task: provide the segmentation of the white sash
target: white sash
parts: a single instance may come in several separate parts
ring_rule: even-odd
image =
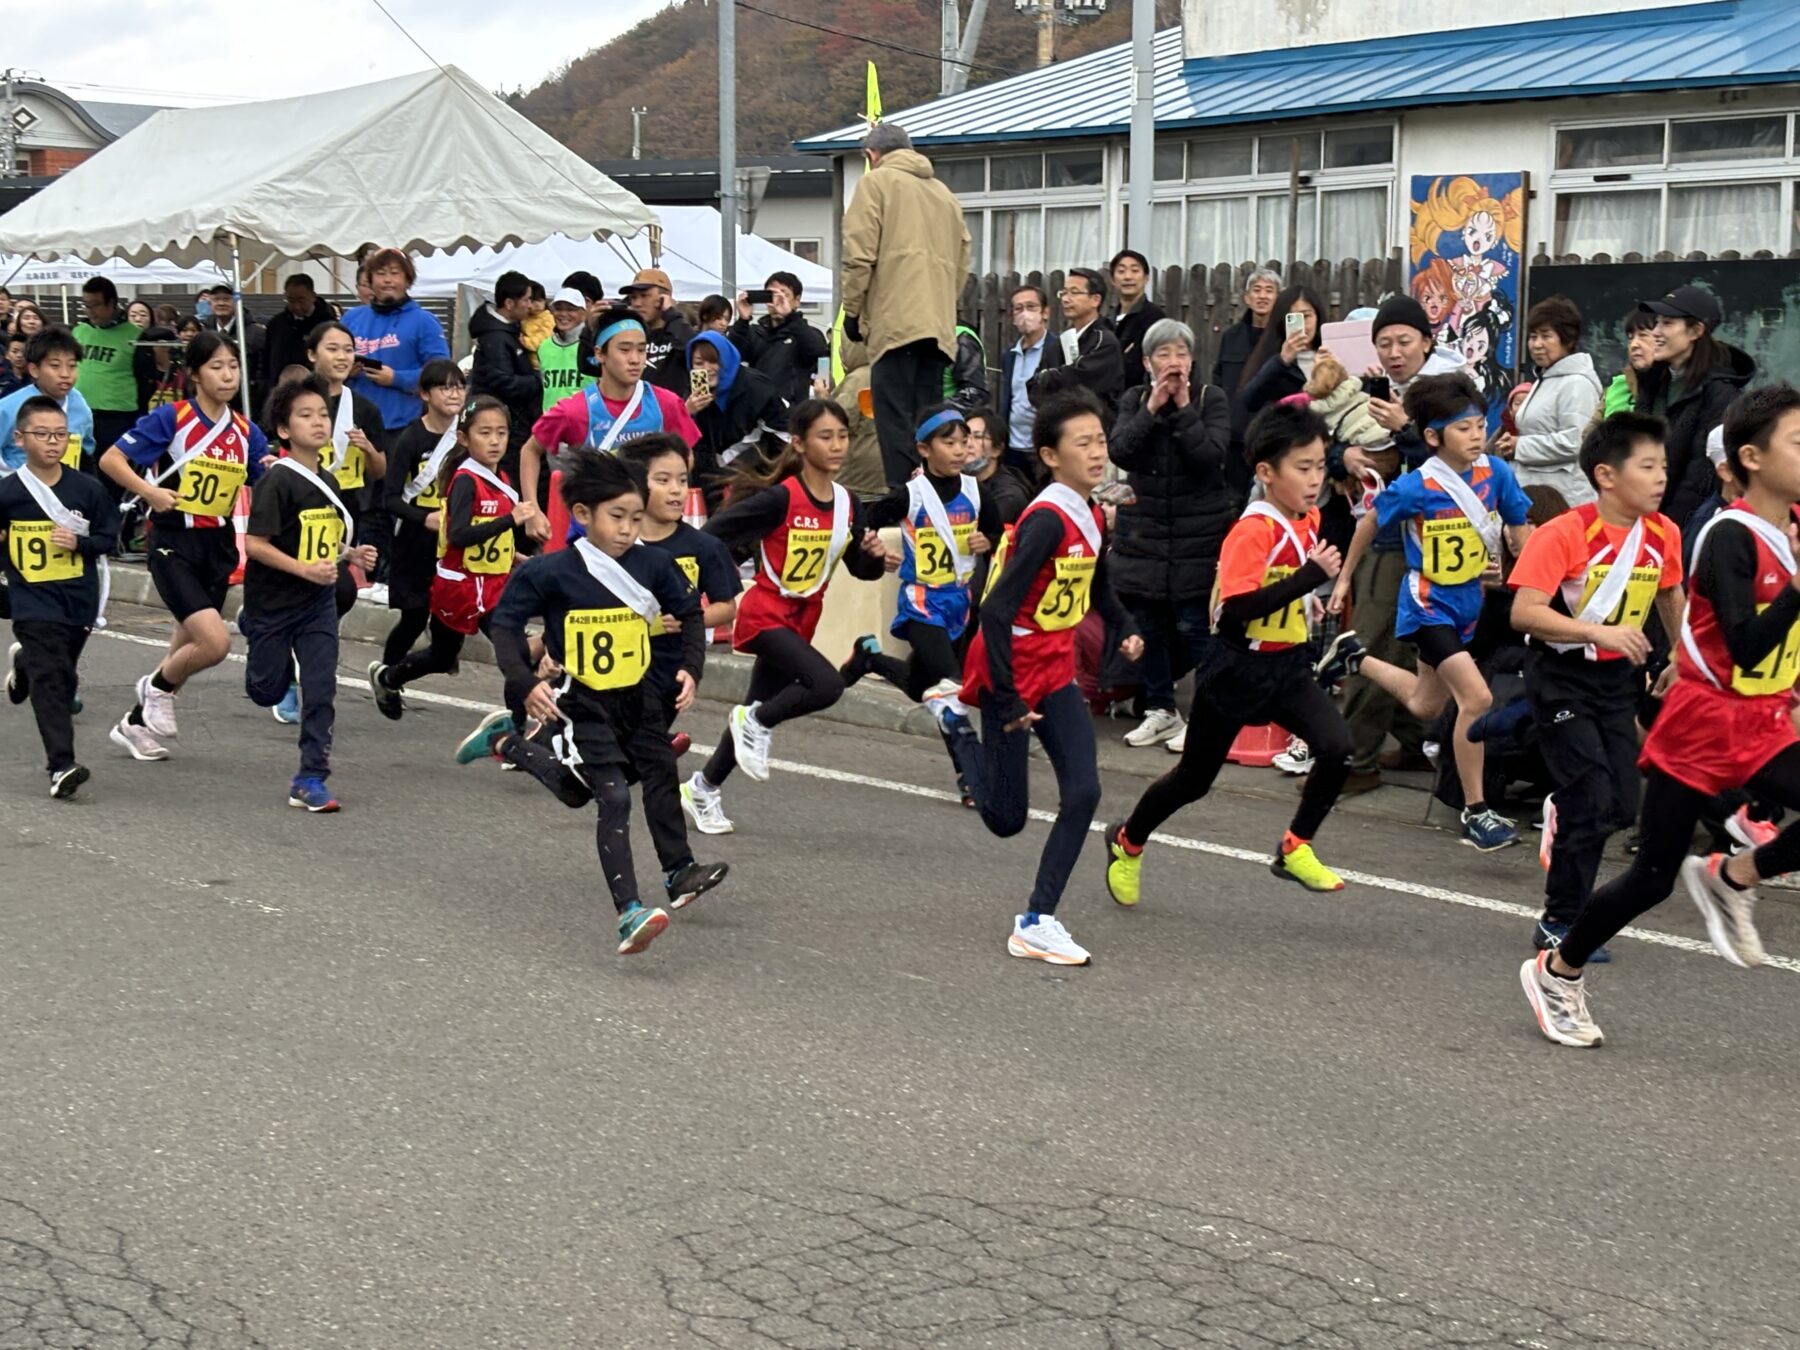
[[[765,422],[759,422],[755,428],[747,432],[744,436],[721,451],[719,457],[720,465],[729,465],[747,451],[758,445],[764,436],[770,432]]]
[[[224,414],[209,427],[204,436],[172,461],[168,468],[149,480],[152,485],[159,485],[172,476],[177,474],[190,461],[204,454],[234,422],[234,414],[228,407]],[[200,411],[197,402],[194,406],[198,415]]]
[[[1099,557],[1102,543],[1100,528],[1090,503],[1071,488],[1059,482],[1052,482],[1041,491],[1033,504],[1041,502],[1053,505],[1074,522],[1095,557]]]
[[[1607,575],[1576,618],[1580,622],[1588,624],[1603,624],[1619,605],[1642,552],[1644,525],[1641,516],[1632,526],[1619,546]],[[1565,643],[1546,643],[1551,649],[1560,652],[1585,651],[1591,660],[1594,656],[1593,644]]]
[[[69,530],[79,537],[85,538],[90,535],[90,525],[83,514],[68,508],[27,466],[16,473],[38,506],[55,526]],[[107,558],[98,554],[96,558],[99,581],[99,595],[93,629],[105,628],[104,612],[110,595],[110,578]]]
[[[579,538],[574,546],[590,575],[648,623],[654,625],[661,613],[660,605],[655,596],[627,572],[619,561],[606,554],[585,538]]]
[[[1784,531],[1750,511],[1725,509],[1718,512],[1705,524],[1696,539],[1692,555],[1697,569],[1704,543],[1716,525],[1727,520],[1734,520],[1746,527],[1764,543],[1774,555],[1778,565],[1792,578],[1796,570],[1791,545]],[[1705,678],[1716,687],[1723,688],[1723,682],[1709,667],[1693,634],[1690,613],[1684,614],[1681,636],[1683,648]]]
[[[963,551],[957,540],[944,505],[935,488],[922,474],[909,482],[908,489],[912,512],[923,509],[932,527],[943,541],[952,556],[955,575],[958,581],[966,581],[972,576],[975,565],[974,556]],[[978,484],[968,475],[962,474],[960,492],[969,499],[978,515],[980,502]]]
[[[354,397],[347,387],[340,391],[338,408],[334,418],[331,442],[332,457],[323,467],[334,473],[343,463],[349,441],[349,434],[354,428]]]
[[[807,598],[816,594],[825,587],[845,550],[852,521],[852,504],[848,491],[835,481],[832,486],[833,496],[833,518],[826,557],[815,581],[805,591],[791,591],[782,585],[779,572],[770,565],[765,548],[759,547],[762,565],[780,594],[787,599]]]
[[[459,471],[465,471],[487,483],[510,499],[516,505],[520,500],[519,493],[486,467],[472,460],[467,460],[459,466]]]
[[[345,528],[345,545],[347,548],[354,536],[355,524],[350,513],[331,486],[315,472],[301,464],[291,457],[282,457],[275,462],[274,468],[286,466],[324,494],[341,517]]]
[[[1493,513],[1486,508],[1470,485],[1438,456],[1434,455],[1421,466],[1421,472],[1435,480],[1478,533],[1491,561],[1500,557],[1500,526]],[[1486,454],[1477,458],[1472,468],[1487,467],[1489,462]]]
[[[436,481],[444,462],[456,443],[456,428],[454,422],[443,434],[415,477],[403,487],[403,500],[408,503],[412,502]]]
[[[623,429],[634,417],[642,404],[646,384],[641,379],[634,388],[632,393],[621,412],[615,417],[603,438],[597,443],[596,448],[605,452],[611,452]],[[603,397],[600,406],[605,407]]]

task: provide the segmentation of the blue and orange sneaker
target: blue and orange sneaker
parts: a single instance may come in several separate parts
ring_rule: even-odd
[[[330,794],[321,778],[308,776],[294,778],[291,785],[288,804],[292,807],[302,808],[312,813],[334,813],[340,810],[340,803]]]
[[[617,951],[621,955],[633,955],[643,952],[668,926],[670,921],[667,912],[661,908],[649,909],[635,902],[621,914],[618,925],[619,943]]]

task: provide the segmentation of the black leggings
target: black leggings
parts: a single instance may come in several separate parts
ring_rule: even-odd
[[[420,637],[426,632],[430,618],[429,607],[422,606],[417,608],[406,608],[397,611],[397,618],[384,643],[382,661],[391,667],[397,665],[409,654]]]
[[[779,628],[762,631],[743,645],[755,658],[744,703],[756,706],[756,720],[770,730],[786,721],[830,708],[843,696],[845,685],[841,674],[798,633],[790,629]],[[737,765],[735,750],[730,734],[724,736],[702,773],[708,785],[721,787]]]
[[[1029,730],[1006,731],[990,694],[982,696],[982,734],[978,737],[966,722],[950,740],[951,752],[989,830],[1001,838],[1021,833],[1029,817],[1029,742],[1033,730],[1045,748],[1055,773],[1059,792],[1058,812],[1042,852],[1032,893],[1025,906],[1028,912],[1053,915],[1078,859],[1101,798],[1094,733],[1086,702],[1076,684],[1071,684],[1041,699],[1035,710],[1042,718]]]
[[[1640,850],[1626,871],[1596,890],[1558,948],[1559,957],[1573,967],[1584,966],[1594,951],[1670,895],[1709,795],[1689,787],[1653,766],[1648,769],[1644,781]],[[1800,745],[1792,745],[1780,752],[1745,784],[1761,800],[1800,809]],[[1800,820],[1751,855],[1759,876],[1767,878],[1800,870]]]
[[[1288,829],[1300,840],[1312,840],[1335,802],[1349,773],[1352,744],[1349,729],[1338,709],[1305,671],[1305,677],[1287,682],[1279,705],[1267,708],[1267,717],[1292,735],[1301,736],[1313,753],[1313,766],[1303,786],[1300,802]],[[1179,810],[1208,794],[1233,742],[1246,723],[1219,713],[1202,690],[1196,697],[1183,753],[1175,767],[1146,790],[1123,827],[1126,840],[1141,847],[1153,832]]]
[[[866,657],[869,670],[907,694],[912,701],[919,702],[927,690],[943,680],[958,678],[962,672],[962,663],[957,654],[956,645],[944,627],[908,619],[902,636],[912,649],[907,662],[886,654]]]
[[[382,676],[382,684],[397,691],[403,690],[408,683],[428,675],[448,673],[454,668],[466,641],[466,635],[453,630],[434,615],[429,617],[430,638],[427,647],[407,652],[398,661],[390,663]],[[526,717],[522,703],[516,703],[509,699],[507,706],[516,728],[524,728]],[[478,631],[491,640],[492,613],[488,613],[478,621]]]

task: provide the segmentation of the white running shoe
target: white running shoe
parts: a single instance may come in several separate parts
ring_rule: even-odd
[[[1310,773],[1313,763],[1313,758],[1308,744],[1299,736],[1291,736],[1287,749],[1273,757],[1272,764],[1282,773],[1289,776],[1304,776]]]
[[[137,681],[136,694],[143,711],[143,724],[155,737],[175,737],[179,735],[175,713],[175,695],[156,689],[149,674]]]
[[[1587,1048],[1602,1045],[1603,1035],[1587,1009],[1585,979],[1564,980],[1548,970],[1550,952],[1546,950],[1525,961],[1520,968],[1520,980],[1541,1031],[1549,1039],[1559,1044],[1579,1048]]]
[[[109,731],[109,739],[116,745],[128,751],[134,759],[143,762],[166,760],[169,752],[154,737],[146,726],[129,723],[128,718],[122,720]]]
[[[1187,729],[1185,724],[1176,736],[1165,742],[1165,749],[1171,754],[1180,755],[1185,752]]]
[[[730,714],[728,723],[738,765],[752,781],[765,782],[769,779],[769,755],[772,732],[755,719],[756,705],[735,705]]]
[[[922,694],[921,703],[942,726],[946,718],[966,718],[970,710],[960,697],[962,684],[959,680],[947,678],[933,685]]]
[[[1053,915],[1040,915],[1035,923],[1027,924],[1027,916],[1022,914],[1015,917],[1015,923],[1008,941],[1008,953],[1015,957],[1041,960],[1052,964],[1074,966],[1087,965],[1090,961],[1090,953],[1074,941],[1065,927]]]
[[[1749,814],[1749,806],[1740,807],[1725,823],[1726,832],[1735,842],[1731,851],[1734,855],[1740,852],[1761,847],[1772,842],[1780,833],[1779,828],[1772,822],[1753,819]]]
[[[1691,897],[1704,918],[1709,939],[1727,961],[1742,968],[1751,968],[1764,963],[1765,952],[1754,924],[1754,907],[1758,897],[1754,888],[1737,889],[1721,875],[1726,859],[1721,853],[1708,857],[1691,856],[1682,864],[1681,875]]]
[[[15,642],[10,645],[7,653],[6,662],[5,689],[10,701],[16,705],[25,702],[28,695],[20,691],[24,688],[19,660],[23,644]]]
[[[680,785],[679,794],[682,805],[697,830],[706,835],[719,835],[733,832],[735,827],[722,810],[722,792],[706,785],[701,774],[697,773]]]
[[[1136,748],[1146,748],[1170,741],[1185,730],[1185,721],[1177,711],[1166,709],[1152,709],[1147,712],[1142,722],[1134,729],[1124,735],[1123,740],[1129,746]]]

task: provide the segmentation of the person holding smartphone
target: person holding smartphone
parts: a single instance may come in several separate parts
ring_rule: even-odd
[[[740,293],[737,299],[737,320],[726,333],[750,366],[768,378],[778,395],[791,407],[811,396],[811,384],[820,358],[829,358],[829,340],[798,311],[804,288],[798,277],[788,271],[770,274],[762,291]],[[766,307],[763,317],[753,320],[753,304],[761,301]],[[777,425],[785,428],[785,408]]]
[[[1247,414],[1251,416],[1283,398],[1303,392],[1317,354],[1321,349],[1319,331],[1325,313],[1322,299],[1308,286],[1292,286],[1278,294],[1269,321],[1245,365],[1239,388],[1241,401]]]
[[[724,336],[708,330],[691,339],[685,352],[691,388],[686,405],[701,435],[693,447],[692,481],[706,492],[709,512],[717,509],[723,490],[721,476],[745,453],[760,454],[765,438],[777,436],[779,427],[785,425],[788,409],[766,375],[744,362],[737,347]]]

